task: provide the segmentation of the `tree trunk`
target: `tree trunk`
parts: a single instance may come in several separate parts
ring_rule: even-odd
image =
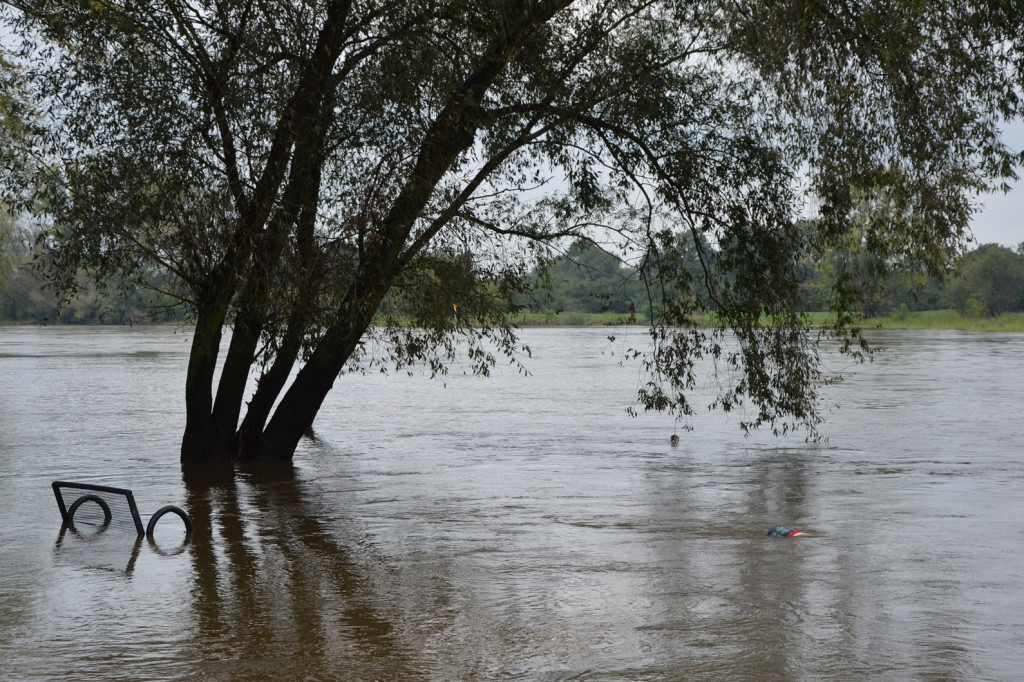
[[[263,431],[255,429],[245,430],[240,445],[245,461],[282,462],[290,461],[301,438],[310,429],[317,414],[338,375],[356,348],[365,331],[369,326],[384,289],[380,288],[366,297],[359,309],[364,312],[341,317],[325,334],[318,346],[298,373],[278,405]]]
[[[181,446],[181,460],[183,464],[191,463],[227,461],[233,457],[235,438],[233,426],[227,430],[214,418],[212,388],[222,334],[224,304],[214,303],[202,308],[199,312],[192,342],[186,381],[186,423]]]

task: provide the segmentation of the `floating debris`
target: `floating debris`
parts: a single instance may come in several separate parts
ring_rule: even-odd
[[[808,535],[803,531],[789,528],[781,525],[771,527],[766,535],[776,537],[795,537]]]

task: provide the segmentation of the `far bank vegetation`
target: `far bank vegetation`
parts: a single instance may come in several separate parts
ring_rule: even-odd
[[[1024,242],[1014,250],[997,244],[983,244],[965,253],[943,281],[923,274],[917,277],[902,275],[878,281],[862,311],[866,326],[987,331],[1024,331]],[[139,324],[187,321],[177,304],[174,281],[164,273],[153,271],[149,288],[127,285],[113,278],[103,286],[96,286],[83,277],[83,287],[73,299],[61,301],[45,287],[32,265],[38,246],[32,228],[0,211],[0,235],[3,251],[0,261],[0,322],[19,324]],[[581,241],[569,245],[560,257],[532,274],[534,296],[520,302],[522,326],[598,326],[648,323],[654,313],[645,283],[643,257],[628,262],[595,244]],[[828,306],[825,297],[831,291],[839,253],[806,262],[803,292],[808,319],[813,323]],[[698,259],[694,253],[691,264],[694,276],[700,276]]]

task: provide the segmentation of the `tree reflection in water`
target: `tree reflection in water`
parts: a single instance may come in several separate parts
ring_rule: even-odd
[[[276,465],[271,470],[250,469],[238,474],[227,468],[189,468],[184,472],[189,509],[196,528],[191,553],[196,578],[193,587],[196,621],[194,661],[202,661],[202,674],[276,678],[284,674],[295,679],[344,672],[350,678],[394,677],[412,673],[401,647],[396,643],[392,624],[374,599],[373,565],[342,541],[349,529],[326,525],[320,511],[291,467]]]

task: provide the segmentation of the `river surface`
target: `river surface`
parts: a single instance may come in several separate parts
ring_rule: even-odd
[[[0,328],[0,678],[100,680],[702,680],[1014,680],[1024,667],[1024,335],[876,331],[872,338],[889,348],[870,365],[852,366],[837,358],[829,369],[856,373],[828,394],[837,407],[826,415],[827,444],[806,444],[802,437],[741,436],[737,416],[701,415],[672,447],[673,419],[662,415],[625,416],[640,377],[636,365],[618,365],[627,347],[644,342],[642,329],[569,329],[527,329],[530,377],[501,366],[489,380],[463,375],[457,366],[444,381],[405,375],[343,375],[289,471],[250,471],[233,477],[183,472],[178,463],[189,330],[142,328]],[[63,529],[50,484],[57,479],[132,488],[144,521],[166,503],[187,508],[197,528],[189,544],[176,517],[161,519],[153,543],[129,533]],[[775,523],[805,530],[811,537],[784,540],[765,535]]]

